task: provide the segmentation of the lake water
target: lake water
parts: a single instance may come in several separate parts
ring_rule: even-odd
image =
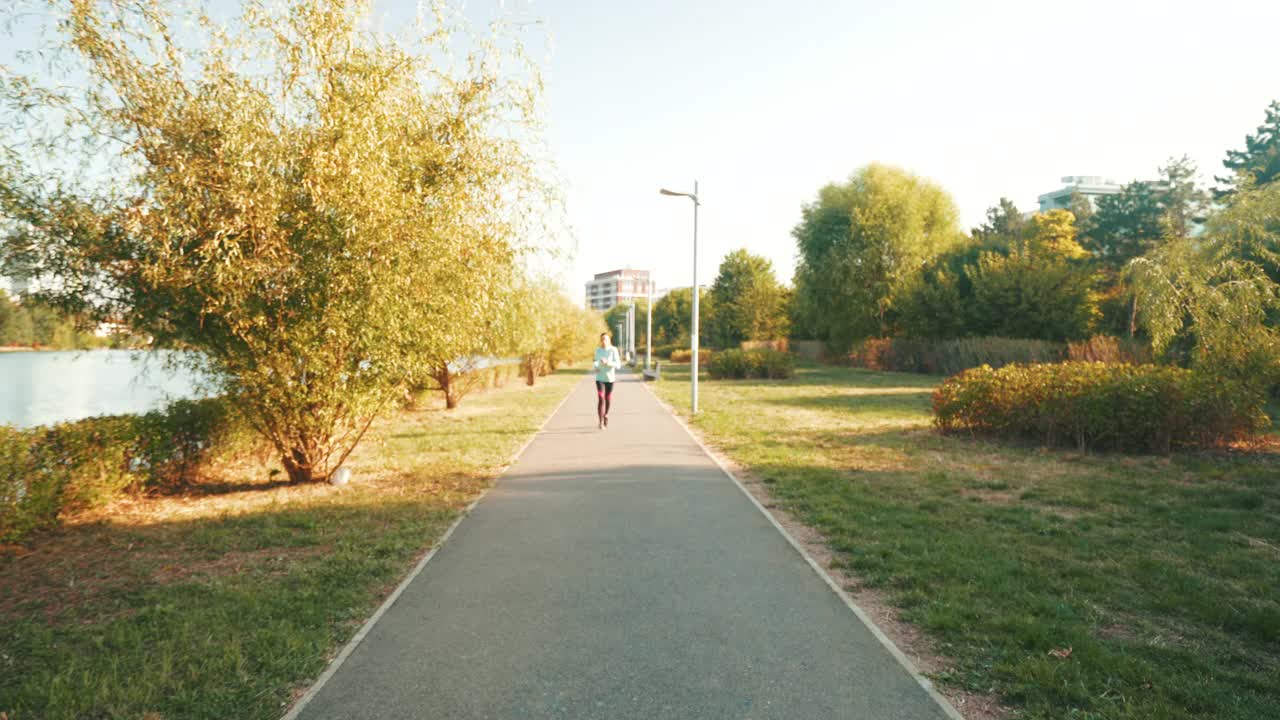
[[[168,371],[163,365],[163,351],[97,350],[93,351],[27,352],[0,352],[0,423],[28,427],[84,418],[92,416],[143,412],[162,407],[172,400],[198,397],[196,377],[188,373]]]

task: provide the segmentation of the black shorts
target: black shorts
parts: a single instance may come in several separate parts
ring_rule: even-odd
[[[595,382],[598,394],[602,393],[606,395],[612,395],[614,382],[597,381]]]

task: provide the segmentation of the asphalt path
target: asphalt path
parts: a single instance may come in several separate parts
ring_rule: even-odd
[[[948,714],[634,376],[619,377],[609,429],[596,429],[594,385],[585,377],[508,472],[465,519],[301,711],[302,719],[525,719],[598,720],[787,719],[943,720]]]

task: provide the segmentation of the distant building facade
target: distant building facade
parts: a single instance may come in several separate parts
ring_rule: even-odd
[[[628,303],[638,299],[645,299],[656,290],[648,270],[621,269],[595,275],[593,279],[585,284],[585,304],[587,308],[605,311],[619,304]]]
[[[1039,212],[1046,212],[1056,209],[1070,209],[1072,194],[1078,194],[1087,200],[1096,210],[1098,198],[1103,196],[1119,194],[1124,187],[1111,180],[1095,176],[1068,176],[1060,179],[1065,184],[1062,188],[1039,196]]]

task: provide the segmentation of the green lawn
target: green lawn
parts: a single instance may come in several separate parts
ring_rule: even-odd
[[[930,392],[938,378],[806,365],[789,381],[703,381],[696,427],[724,452],[763,480],[779,503],[823,534],[844,569],[887,594],[906,621],[922,628],[952,663],[937,679],[977,692],[993,691],[1027,718],[1272,719],[1280,716],[1280,456],[1273,442],[1257,451],[1178,454],[1168,457],[1093,456],[938,435],[931,429]],[[688,407],[688,366],[666,365],[657,393],[684,413]]]
[[[348,487],[282,485],[270,480],[268,460],[245,460],[186,497],[123,501],[33,542],[29,554],[0,554],[0,717],[16,720],[35,718],[278,718],[297,692],[303,690],[459,512],[486,486],[582,374],[564,370],[529,388],[515,379],[503,388],[468,397],[459,409],[445,413],[432,398],[431,407],[402,413],[381,423],[352,458],[354,482]]]

